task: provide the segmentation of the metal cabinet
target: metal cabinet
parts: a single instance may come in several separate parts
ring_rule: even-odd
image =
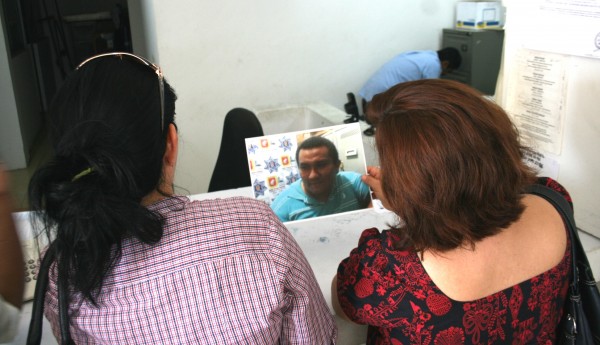
[[[442,78],[456,80],[467,84],[477,89],[487,95],[494,95],[498,75],[501,61],[504,33],[503,29],[493,30],[443,29],[442,47],[453,47],[459,50],[461,54],[462,62],[460,68],[453,71],[442,76]]]

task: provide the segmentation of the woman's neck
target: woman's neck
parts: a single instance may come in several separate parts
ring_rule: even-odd
[[[155,189],[151,192],[142,198],[141,203],[143,206],[147,206],[155,203],[165,199],[173,195],[174,191],[172,186],[168,187],[170,188],[164,188],[159,187]]]

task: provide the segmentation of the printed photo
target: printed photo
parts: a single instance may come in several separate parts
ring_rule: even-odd
[[[366,165],[364,149],[359,123],[348,124],[265,136],[246,139],[246,145],[252,186],[254,197],[267,203],[282,221],[286,222],[358,210],[373,205],[369,187],[361,181],[361,176],[366,173]]]

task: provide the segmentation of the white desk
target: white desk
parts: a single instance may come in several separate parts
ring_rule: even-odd
[[[343,214],[287,223],[287,227],[296,239],[306,256],[314,271],[323,293],[331,309],[331,293],[330,289],[331,281],[336,272],[339,262],[347,256],[356,245],[360,234],[364,229],[372,227],[387,228],[387,224],[394,220],[394,214],[377,212],[371,209],[367,209]],[[366,327],[355,325],[336,317],[338,325],[338,344],[344,345],[365,343],[366,335]],[[600,240],[585,234],[581,233],[581,239],[593,269],[595,277],[600,277]],[[190,198],[196,200],[222,197],[239,196],[251,196],[251,187],[196,195]],[[27,303],[24,308],[19,334],[14,344],[24,344],[31,314],[31,303]],[[49,323],[44,323],[44,333],[43,344],[57,344],[51,333]]]

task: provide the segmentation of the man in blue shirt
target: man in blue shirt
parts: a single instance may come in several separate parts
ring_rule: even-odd
[[[367,207],[371,201],[369,187],[361,181],[361,175],[355,172],[339,172],[340,162],[338,152],[334,144],[326,138],[315,136],[302,141],[296,150],[296,157],[301,179],[293,183],[276,197],[270,206],[282,221],[291,221],[356,210]]]
[[[436,51],[427,50],[423,51],[409,51],[396,56],[388,62],[383,65],[378,71],[374,73],[360,90],[359,93],[363,100],[363,112],[366,112],[367,105],[375,95],[386,91],[393,86],[404,82],[423,79],[432,79],[439,78],[440,76],[460,67],[461,61],[459,50],[449,47]],[[367,135],[372,135],[374,131],[372,126],[363,132]]]

